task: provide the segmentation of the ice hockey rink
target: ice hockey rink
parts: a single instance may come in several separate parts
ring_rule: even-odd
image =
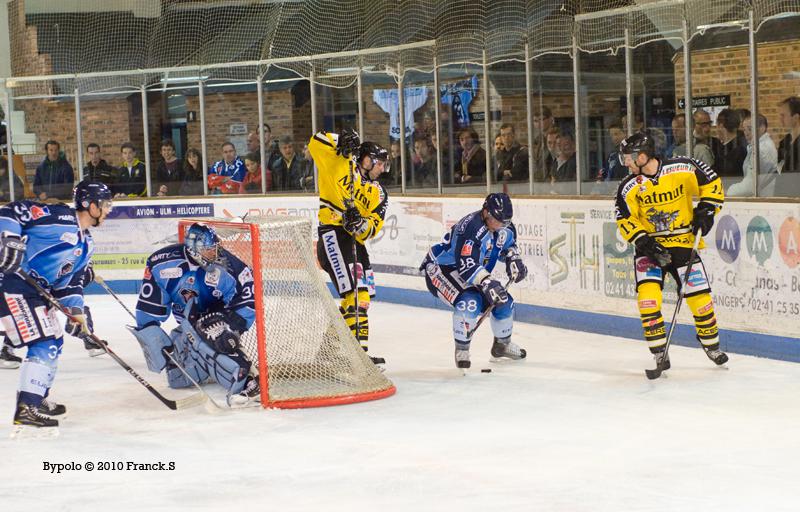
[[[643,342],[517,323],[514,339],[529,351],[526,362],[488,363],[491,334],[488,325],[481,328],[473,345],[473,371],[464,377],[453,366],[450,313],[378,302],[371,309],[372,351],[387,358],[387,374],[399,389],[394,397],[362,404],[303,410],[264,410],[260,408],[212,413],[203,406],[178,412],[166,408],[107,356],[88,358],[80,341],[67,339],[52,397],[70,408],[57,439],[9,439],[18,370],[0,370],[0,411],[5,411],[0,429],[0,493],[3,511],[36,510],[174,511],[178,510],[383,511],[513,510],[528,511],[796,511],[798,495],[800,365],[733,354],[727,370],[715,368],[699,349],[672,347],[673,368],[665,379],[646,381],[643,370],[654,365]],[[191,391],[166,389],[164,376],[148,372],[136,341],[124,330],[125,312],[108,296],[89,296],[98,332],[139,372],[171,397],[188,395]],[[68,471],[57,474],[44,470],[44,463],[175,463],[174,471]],[[212,384],[213,397],[222,398],[220,388]]]

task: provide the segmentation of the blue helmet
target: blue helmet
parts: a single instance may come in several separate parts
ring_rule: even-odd
[[[101,208],[101,201],[112,201],[112,194],[108,186],[100,182],[84,179],[75,186],[73,193],[74,201],[76,210],[81,211],[88,210],[92,202]]]
[[[188,254],[193,259],[199,264],[203,266],[218,261],[219,239],[215,231],[212,227],[198,223],[193,223],[186,232],[184,243]],[[214,256],[209,258],[208,254],[208,250],[214,250]]]
[[[493,218],[503,223],[504,226],[508,226],[511,222],[513,215],[513,209],[510,197],[505,193],[491,193],[486,198],[483,207]]]

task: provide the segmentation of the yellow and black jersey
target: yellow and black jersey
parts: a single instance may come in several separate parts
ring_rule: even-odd
[[[655,237],[657,241],[666,247],[692,247],[694,242],[691,226],[693,215],[693,197],[716,206],[718,212],[724,201],[723,186],[719,177],[709,166],[698,160],[683,157],[668,159],[659,159],[659,166],[655,176],[630,175],[623,179],[619,186],[616,197],[616,218],[619,231],[629,243],[645,233]],[[703,247],[702,240],[699,247]]]
[[[322,131],[315,134],[309,142],[309,150],[318,169],[318,180],[320,196],[320,205],[318,217],[321,230],[326,226],[335,227],[342,227],[342,215],[352,196],[357,209],[369,224],[366,229],[355,235],[356,240],[361,244],[378,234],[383,225],[388,203],[388,195],[383,187],[377,182],[365,179],[355,167],[353,160],[336,154],[338,139],[337,134]]]

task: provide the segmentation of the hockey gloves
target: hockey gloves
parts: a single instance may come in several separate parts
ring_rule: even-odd
[[[231,330],[225,316],[222,312],[205,313],[198,318],[195,324],[195,328],[200,336],[216,351],[227,354],[232,354],[239,348],[240,342],[240,338],[238,334]]]
[[[518,283],[522,281],[526,278],[528,271],[520,256],[519,252],[516,248],[512,248],[507,251],[505,255],[506,271],[509,278],[513,280],[513,282]]]
[[[361,234],[366,228],[366,221],[355,206],[349,206],[342,215],[343,228],[352,235]]]
[[[90,308],[86,306],[82,309],[75,307],[70,308],[70,313],[73,318],[68,318],[65,327],[65,332],[69,335],[83,339],[86,336],[93,333],[93,323]]]
[[[653,238],[646,234],[638,237],[634,242],[637,252],[644,256],[645,256],[656,262],[660,267],[664,267],[668,265],[672,262],[672,257],[668,250],[663,245],[659,243]]]
[[[12,273],[19,269],[24,257],[26,246],[25,241],[18,235],[6,232],[0,235],[0,273]]]
[[[356,131],[352,129],[344,129],[339,135],[336,150],[337,155],[339,155],[348,158],[357,151],[361,144],[360,137]]]
[[[89,262],[84,272],[82,279],[83,287],[87,286],[95,280],[95,274],[92,262]]]
[[[482,281],[479,286],[480,290],[488,305],[501,305],[507,302],[509,298],[507,291],[500,282],[489,277],[488,277]]]
[[[705,202],[701,202],[693,209],[692,231],[696,236],[699,232],[702,236],[706,236],[710,231],[714,222],[714,216],[717,208],[712,204]]]

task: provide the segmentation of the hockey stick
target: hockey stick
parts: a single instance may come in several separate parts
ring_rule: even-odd
[[[159,392],[133,369],[109,347],[108,343],[92,333],[87,334],[93,341],[104,349],[106,353],[128,372],[135,379],[166,406],[173,410],[188,408],[198,405],[206,399],[203,396],[198,394],[181,399],[175,400],[168,399]],[[28,284],[35,288],[42,297],[54,307],[60,311],[72,321],[77,321],[77,318],[64,306],[27,273],[20,269],[18,272]]]
[[[694,244],[687,264],[687,268],[681,283],[678,299],[672,318],[669,331],[667,337],[662,361],[668,361],[668,352],[679,312],[686,292],[686,288],[695,258],[697,254],[699,243],[702,238],[698,232],[695,236]],[[665,369],[662,364],[658,364],[655,369],[645,369],[646,376],[649,380],[653,380],[659,378]]]
[[[470,339],[480,326],[493,310],[495,308],[495,304],[492,305],[484,311],[481,315],[473,328],[467,333],[467,338]],[[506,290],[507,292],[514,279],[509,278],[504,287],[505,292]]]
[[[172,353],[164,348],[162,352],[204,396],[206,400],[210,401],[216,408],[224,410],[229,409],[219,405],[196,381],[177,361]],[[121,299],[105,282],[101,276],[95,274],[95,281],[103,287],[122,307],[131,317],[135,323],[136,319],[135,314],[127,307]]]
[[[358,303],[359,284],[358,279],[357,239],[355,233],[352,233],[352,240],[353,272],[354,294],[355,334],[356,341],[360,344],[360,323]],[[352,155],[349,159],[349,166],[351,182],[350,185],[350,206],[355,206],[355,176],[353,170],[353,162]]]

